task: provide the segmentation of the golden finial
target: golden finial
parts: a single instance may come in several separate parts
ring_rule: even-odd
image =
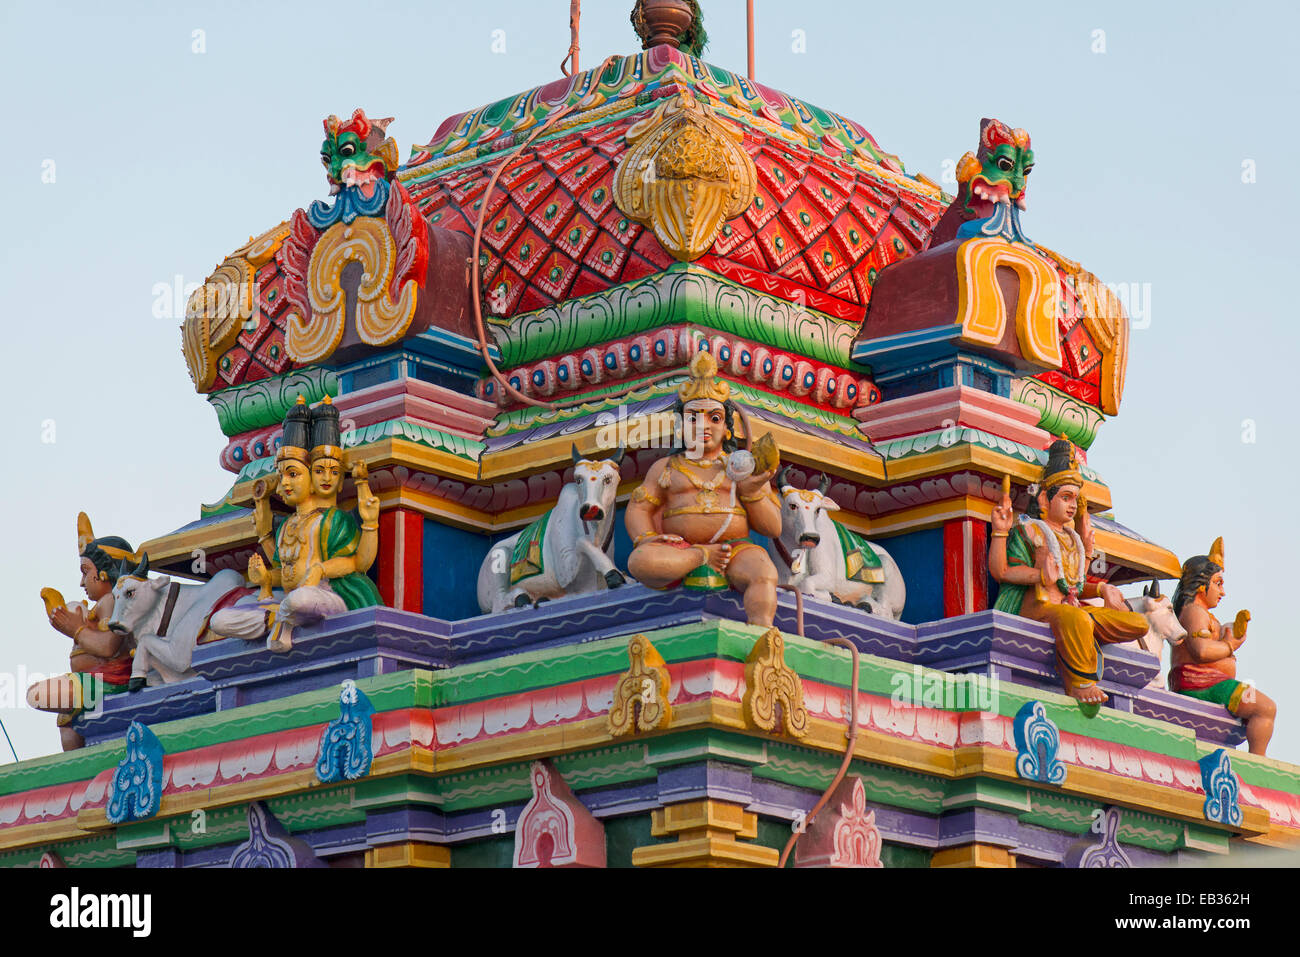
[[[725,403],[730,397],[730,387],[728,383],[716,377],[717,365],[713,355],[708,351],[701,349],[694,356],[688,366],[690,377],[679,386],[678,395],[683,403],[698,399],[710,399],[719,403]]]
[[[305,405],[306,403],[305,397],[299,392],[295,405]]]
[[[1224,561],[1224,546],[1222,536],[1216,538],[1210,548],[1208,555],[1209,559],[1222,569],[1226,568]]]

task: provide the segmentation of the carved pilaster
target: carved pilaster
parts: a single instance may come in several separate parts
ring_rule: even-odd
[[[776,849],[750,843],[741,843],[741,839],[751,840],[757,836],[757,816],[739,804],[711,799],[667,805],[652,812],[652,835],[658,837],[677,837],[676,842],[638,848],[633,851],[632,864],[639,867],[776,867],[780,856]]]

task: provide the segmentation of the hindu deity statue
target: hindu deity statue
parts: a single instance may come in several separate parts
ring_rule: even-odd
[[[71,639],[70,673],[33,684],[27,691],[27,704],[39,710],[56,712],[62,747],[65,751],[83,747],[84,739],[72,726],[77,716],[100,700],[100,696],[125,692],[131,675],[133,647],[130,636],[112,632],[107,625],[113,610],[113,588],[121,574],[135,563],[136,557],[127,541],[117,536],[95,537],[86,513],[79,513],[77,523],[81,584],[90,602],[66,603],[59,592],[51,588],[42,589],[41,594],[52,628]]]
[[[1245,640],[1251,613],[1243,608],[1230,625],[1222,625],[1211,610],[1225,597],[1223,543],[1221,536],[1213,544],[1208,555],[1193,556],[1183,564],[1179,583],[1173,598],[1173,609],[1187,633],[1186,638],[1172,649],[1169,685],[1173,691],[1224,706],[1231,714],[1245,721],[1248,747],[1251,753],[1264,755],[1274,729],[1277,705],[1272,699],[1236,678],[1236,652]]]
[[[1065,438],[1052,443],[1029,515],[1018,518],[1013,512],[1008,485],[998,506],[993,511],[988,570],[1002,585],[994,608],[1048,623],[1056,640],[1058,670],[1066,693],[1078,700],[1084,713],[1091,718],[1108,698],[1099,686],[1099,644],[1134,641],[1147,634],[1148,622],[1142,615],[1129,610],[1119,590],[1111,584],[1087,582],[1087,570],[1094,553],[1094,536],[1082,491],[1083,481],[1073,444]],[[1101,607],[1081,602],[1101,598]]]
[[[680,585],[701,590],[717,590],[730,587],[742,593],[748,622],[771,627],[775,615],[777,572],[765,549],[747,538],[751,530],[773,537],[781,532],[780,502],[769,482],[776,469],[774,446],[759,456],[738,449],[734,429],[735,406],[730,399],[730,385],[716,377],[717,366],[712,354],[701,350],[690,362],[690,377],[680,386],[674,412],[680,423],[681,442],[672,454],[654,463],[626,509],[625,526],[634,546],[627,566],[635,579],[656,590]]]
[[[249,560],[247,579],[261,589],[258,595],[214,614],[209,628],[218,635],[252,640],[266,637],[269,649],[282,652],[292,649],[292,629],[347,610],[382,604],[376,585],[365,575],[377,556],[379,503],[369,488],[365,463],[356,463],[352,469],[358,497],[357,518],[335,506],[344,475],[338,410],[327,397],[319,407],[309,409],[301,397],[285,417],[283,442],[277,455],[278,493],[283,502],[296,510],[275,531],[265,485],[255,486],[254,520],[261,550]]]

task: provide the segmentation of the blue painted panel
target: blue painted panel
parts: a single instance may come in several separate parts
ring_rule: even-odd
[[[456,528],[426,518],[424,525],[422,565],[423,583],[423,614],[449,620],[459,620],[480,614],[477,598],[477,576],[482,563],[495,539],[489,536]]]
[[[941,527],[880,539],[881,544],[895,560],[903,575],[907,588],[907,597],[901,619],[905,622],[914,624],[941,619],[944,615],[943,600],[943,533]]]
[[[348,393],[372,386],[409,377],[444,387],[463,394],[472,395],[478,379],[478,364],[466,369],[454,361],[449,363],[440,357],[424,355],[420,350],[405,349],[371,356],[337,366],[341,393]]]

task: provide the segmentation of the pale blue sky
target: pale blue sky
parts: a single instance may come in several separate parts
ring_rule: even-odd
[[[0,633],[0,696],[12,695],[19,671],[65,671],[68,643],[45,623],[37,593],[45,585],[76,595],[75,514],[86,509],[100,534],[122,533],[135,544],[196,518],[198,502],[218,499],[231,480],[216,462],[224,442],[211,409],[193,391],[181,357],[177,318],[153,317],[155,283],[201,281],[225,254],[326,191],[318,157],[321,117],[362,106],[373,116],[392,115],[403,157],[447,116],[554,79],[568,43],[567,0],[478,0],[474,3],[173,3],[0,4],[0,77],[12,131],[0,160],[5,225],[0,277],[6,370],[0,381],[10,535],[3,592],[12,620]],[[1030,131],[1037,159],[1023,222],[1030,237],[1081,262],[1105,281],[1150,285],[1150,328],[1134,330],[1122,415],[1103,427],[1090,459],[1112,487],[1118,518],[1186,558],[1224,534],[1228,555],[1226,620],[1242,605],[1255,615],[1240,671],[1282,702],[1272,755],[1300,762],[1300,695],[1288,688],[1300,663],[1295,632],[1297,509],[1293,399],[1299,334],[1292,313],[1300,197],[1295,180],[1298,12],[1293,4],[1089,4],[1057,5],[779,3],[757,0],[757,78],[861,123],[910,170],[940,179],[945,164],[975,146],[980,117],[993,115]],[[583,65],[638,47],[627,20],[632,0],[587,0],[582,19]],[[744,0],[704,0],[711,63],[744,72]],[[19,700],[0,700],[0,713],[23,758],[58,749],[53,717],[27,710]],[[505,30],[505,53],[492,53],[493,30]],[[1245,160],[1254,160],[1257,182],[1241,182]],[[804,30],[806,54],[792,51],[795,30]],[[55,182],[41,182],[45,160],[54,160]],[[194,30],[203,30],[204,53],[192,52]],[[1242,442],[1248,418],[1257,441]],[[54,442],[41,441],[51,419]]]

